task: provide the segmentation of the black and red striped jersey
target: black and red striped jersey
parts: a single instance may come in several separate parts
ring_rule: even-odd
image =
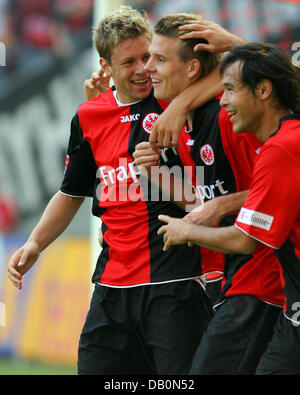
[[[203,168],[204,176],[204,183],[196,185],[196,190],[199,197],[205,201],[220,196],[249,189],[254,163],[261,144],[252,133],[242,134],[234,134],[229,116],[224,109],[220,107],[219,98],[216,98],[197,109],[194,114],[192,130],[180,136],[179,146],[185,149],[194,160],[197,173],[199,174],[198,168]],[[248,294],[253,295],[267,302],[283,306],[283,294],[280,279],[280,273],[278,260],[272,249],[265,247],[260,247],[252,255],[227,255],[225,261],[224,275],[225,279],[223,289],[226,296],[238,294]],[[231,216],[223,219],[220,226],[233,226],[236,216]],[[203,263],[206,269],[208,265],[216,265],[208,252],[207,262]]]
[[[281,119],[279,128],[276,133],[265,142],[260,151],[256,161],[251,183],[249,196],[240,211],[236,221],[236,226],[249,235],[275,250],[282,268],[282,276],[285,298],[285,304],[284,308],[286,317],[299,325],[300,293],[300,159],[300,113],[286,116]]]
[[[132,155],[138,143],[148,140],[154,122],[167,104],[156,100],[152,94],[147,99],[128,105],[119,105],[111,88],[108,92],[82,104],[72,121],[68,152],[68,162],[61,188],[62,193],[73,196],[93,196],[93,214],[102,219],[103,245],[92,280],[101,284],[114,287],[126,287],[173,281],[197,277],[202,274],[200,259],[200,249],[196,247],[190,248],[186,245],[175,246],[163,253],[163,238],[156,233],[162,224],[158,219],[158,214],[165,214],[174,217],[183,217],[186,213],[170,201],[164,201],[160,193],[155,194],[148,180],[142,185],[141,178],[134,165]],[[153,200],[153,192],[157,198]]]

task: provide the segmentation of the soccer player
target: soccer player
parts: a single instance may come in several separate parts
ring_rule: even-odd
[[[148,49],[152,36],[151,25],[138,12],[129,7],[123,7],[99,22],[95,31],[95,44],[100,56],[101,70],[114,79],[115,87],[80,106],[72,121],[65,173],[61,188],[50,201],[39,222],[30,235],[24,246],[14,253],[8,265],[9,276],[14,285],[21,289],[23,276],[37,260],[41,252],[63,232],[73,218],[86,196],[93,197],[93,214],[102,218],[103,248],[98,260],[92,280],[95,285],[90,307],[79,343],[78,364],[78,374],[183,374],[188,372],[194,353],[212,313],[211,304],[199,279],[202,274],[199,247],[180,246],[170,250],[168,254],[162,254],[163,240],[156,232],[162,224],[157,218],[160,213],[178,217],[183,217],[186,213],[170,201],[151,201],[141,188],[138,171],[134,167],[132,155],[137,143],[148,139],[153,123],[166,106],[164,102],[157,102],[152,95],[152,82],[144,66],[150,57]],[[203,92],[204,102],[216,90],[208,75]],[[184,92],[178,104],[192,99],[188,93]]]
[[[195,357],[192,369],[192,374],[253,374],[256,368],[262,353],[272,336],[275,323],[282,309],[283,297],[278,261],[271,248],[261,247],[252,254],[245,255],[237,254],[226,256],[224,295],[216,307],[216,313],[210,323]],[[229,202],[231,202],[231,214],[236,214],[247,195],[254,163],[260,144],[253,134],[241,135],[234,134],[229,115],[220,107],[219,99],[215,99],[189,113],[187,120],[187,132],[179,134],[179,145],[178,150],[184,161],[188,151],[194,160],[196,166],[204,166],[204,185],[196,184],[196,189],[202,199],[207,201],[201,210],[207,213],[216,212],[217,224],[228,226],[234,223],[235,215],[223,218],[222,211]],[[186,22],[177,15],[168,15],[157,22],[154,29],[155,33],[150,48],[151,57],[145,66],[154,81],[154,93],[157,99],[170,100],[191,82],[190,69],[199,67],[205,62],[198,59],[202,53],[194,53],[193,48],[195,44],[192,40],[181,41],[178,26]],[[134,155],[136,165],[148,165],[155,157],[147,142],[138,145]],[[213,256],[203,250],[209,265],[213,264]],[[179,223],[187,222],[192,213]],[[195,78],[202,78],[199,71]]]
[[[180,219],[173,219],[163,216],[159,218],[168,224],[159,229],[159,234],[164,234],[165,252],[172,246],[189,241],[217,251],[233,254],[254,254],[265,246],[274,249],[279,260],[282,270],[282,281],[285,298],[284,310],[277,321],[274,335],[259,363],[256,374],[300,374],[300,323],[299,319],[300,281],[299,267],[300,261],[300,226],[299,222],[300,214],[300,169],[299,165],[300,151],[300,115],[298,111],[300,107],[300,69],[293,65],[288,55],[276,46],[258,43],[251,43],[233,48],[223,61],[221,67],[222,81],[225,91],[220,103],[231,116],[234,133],[239,134],[253,131],[258,139],[263,144],[258,154],[251,182],[249,196],[241,209],[234,225],[229,227],[213,228],[197,225],[192,225]],[[201,355],[201,351],[205,353],[205,337],[203,336],[198,355],[203,372],[207,362]]]

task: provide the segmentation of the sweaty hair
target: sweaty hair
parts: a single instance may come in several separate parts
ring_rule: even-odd
[[[111,64],[112,51],[119,43],[128,39],[133,39],[145,35],[151,43],[152,35],[152,29],[150,24],[147,20],[141,13],[129,6],[121,6],[119,9],[113,12],[99,21],[94,30],[94,40],[95,46],[100,56],[104,58]]]
[[[250,43],[234,47],[224,58],[221,63],[220,70],[221,77],[225,73],[226,68],[237,61],[241,61],[240,76],[242,82],[250,88],[254,95],[257,85],[261,80],[266,79],[272,83],[273,89],[273,96],[277,107],[283,108],[294,112],[300,110],[300,69],[293,64],[289,56],[281,49],[275,45],[271,44],[257,43]]]
[[[213,70],[220,62],[220,54],[214,54],[203,50],[195,52],[193,47],[197,44],[202,43],[207,43],[206,39],[186,39],[184,40],[180,40],[180,45],[178,51],[178,56],[183,63],[193,59],[198,59],[201,64],[201,73],[200,77],[203,77]],[[202,21],[203,19],[201,15],[190,13],[178,13],[176,14],[168,14],[159,19],[155,25],[154,29],[154,33],[159,35],[177,38],[189,31],[178,30],[178,27],[196,21]]]

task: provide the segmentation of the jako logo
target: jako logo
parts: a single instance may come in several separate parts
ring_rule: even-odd
[[[143,120],[142,126],[143,124],[143,129],[149,134],[151,133],[155,122],[158,119],[159,115],[160,114],[154,113],[149,113],[148,116],[147,114]]]
[[[136,121],[140,118],[140,114],[132,114],[134,115],[126,116],[121,116],[121,123],[132,122],[132,121]]]
[[[291,59],[293,64],[298,67],[300,66],[300,42],[294,42],[292,46],[292,51],[296,51],[293,55]]]
[[[0,42],[0,66],[6,66],[6,48],[4,44]]]

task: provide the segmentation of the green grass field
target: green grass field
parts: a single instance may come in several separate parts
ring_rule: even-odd
[[[12,359],[0,359],[0,375],[77,375],[77,370],[75,365],[74,368],[70,367],[62,366],[48,365],[35,362],[23,361]]]

